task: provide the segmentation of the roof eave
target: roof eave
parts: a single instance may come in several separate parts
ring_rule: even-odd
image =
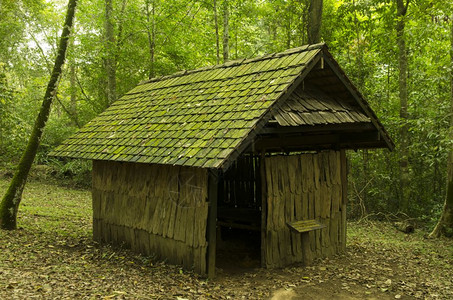
[[[365,100],[363,96],[340,67],[336,61],[328,51],[323,51],[323,56],[324,60],[329,66],[335,74],[348,90],[354,98],[370,119],[372,123],[375,127],[378,132],[385,142],[385,147],[391,151],[393,151],[395,147],[395,144],[382,124],[379,120],[374,112],[369,105]]]

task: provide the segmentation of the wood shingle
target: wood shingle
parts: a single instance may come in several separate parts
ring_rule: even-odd
[[[248,142],[273,114],[281,126],[289,126],[345,123],[350,122],[370,122],[370,117],[363,110],[359,110],[325,95],[306,92],[297,90],[292,93],[315,64],[327,50],[325,44],[317,44],[293,49],[283,52],[252,59],[233,61],[222,65],[190,71],[185,71],[143,82],[123,96],[53,151],[51,155],[88,159],[203,167],[204,168],[223,168],[226,161],[234,159],[241,147]]]

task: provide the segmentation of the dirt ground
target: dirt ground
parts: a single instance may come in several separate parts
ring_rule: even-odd
[[[246,259],[231,267],[220,265],[216,280],[207,280],[178,267],[156,261],[151,257],[144,257],[123,249],[94,243],[91,239],[91,204],[89,191],[71,189],[31,181],[27,186],[20,210],[19,223],[20,229],[15,231],[0,231],[0,299],[224,299],[453,299],[453,241],[448,239],[428,240],[422,230],[417,230],[415,234],[408,235],[398,232],[390,224],[373,222],[349,223],[347,252],[342,255],[320,261],[309,267],[296,266],[275,270],[259,269],[253,260],[248,264]],[[6,179],[0,179],[0,194],[4,193],[7,183]]]

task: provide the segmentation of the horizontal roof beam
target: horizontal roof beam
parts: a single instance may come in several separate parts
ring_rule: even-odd
[[[360,132],[374,130],[376,129],[372,123],[354,123],[352,124],[336,124],[318,125],[314,126],[310,125],[294,127],[286,126],[270,127],[266,127],[261,130],[259,134],[262,135],[281,135],[292,134],[315,133],[320,133],[320,134],[328,132]]]
[[[379,132],[375,131],[371,131],[369,132],[350,133],[328,134],[305,135],[278,137],[262,137],[255,141],[253,148],[254,151],[267,151],[272,150],[283,151],[290,150],[295,151],[300,150],[324,148],[323,146],[335,149],[346,148],[350,149],[369,148],[384,148],[387,146],[385,141],[380,136]]]

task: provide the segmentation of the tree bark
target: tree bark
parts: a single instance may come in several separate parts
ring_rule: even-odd
[[[151,11],[150,8],[150,2],[151,1],[147,0],[145,4],[146,6],[147,27],[147,31],[149,50],[149,74],[148,78],[150,79],[155,77],[155,22],[155,4],[154,0],[152,1],[151,2]]]
[[[308,44],[315,44],[320,42],[321,40],[322,13],[323,7],[323,0],[310,0],[308,12],[308,19],[307,30]]]
[[[213,0],[214,19],[215,25],[216,44],[216,54],[217,64],[221,63],[220,62],[220,47],[219,28],[218,24],[217,7],[217,1],[215,0]]]
[[[56,94],[58,82],[62,72],[62,67],[64,63],[67,49],[68,41],[73,22],[77,0],[69,0],[68,7],[62,34],[60,38],[59,45],[55,62],[49,82],[47,86],[43,101],[26,148],[22,156],[14,176],[9,187],[0,204],[0,228],[8,230],[12,230],[17,228],[17,214],[23,191],[30,169],[36,155],[40,142],[44,128],[49,116],[52,101]]]
[[[431,238],[435,238],[439,237],[444,233],[446,228],[453,229],[453,150],[451,147],[448,155],[447,166],[447,191],[442,213],[439,220],[437,224],[429,236]],[[451,31],[450,66],[450,118],[449,139],[453,141],[453,21],[450,26],[451,26]]]
[[[229,59],[229,5],[228,0],[224,0],[223,5],[223,33],[223,62],[227,62]]]
[[[75,72],[75,68],[74,63],[71,63],[70,68],[70,111],[73,117],[73,120],[76,126],[80,128],[78,120],[77,111],[77,98]]]
[[[401,125],[399,130],[400,142],[400,154],[401,156],[399,160],[400,172],[400,192],[399,207],[401,211],[406,212],[408,211],[409,203],[409,183],[410,179],[408,161],[409,152],[408,148],[409,144],[408,137],[408,104],[407,81],[408,67],[406,51],[406,45],[404,33],[405,33],[405,17],[410,0],[406,0],[406,3],[402,2],[405,0],[397,0],[397,21],[396,25],[397,39],[397,43],[399,52],[398,56],[399,70],[399,87],[400,109],[400,119]]]
[[[106,105],[107,107],[113,103],[117,99],[116,90],[116,66],[115,41],[113,21],[113,7],[112,0],[105,0],[105,36],[106,44],[105,42],[106,52],[105,66],[107,77],[107,92],[106,90],[107,97],[107,101]]]
[[[69,108],[70,116],[76,126],[79,128],[81,127],[78,119],[77,108],[77,92],[76,71],[75,58],[70,58],[69,62],[70,90],[70,106]],[[72,48],[74,44],[72,39],[70,39],[69,44],[70,42],[69,47]]]

